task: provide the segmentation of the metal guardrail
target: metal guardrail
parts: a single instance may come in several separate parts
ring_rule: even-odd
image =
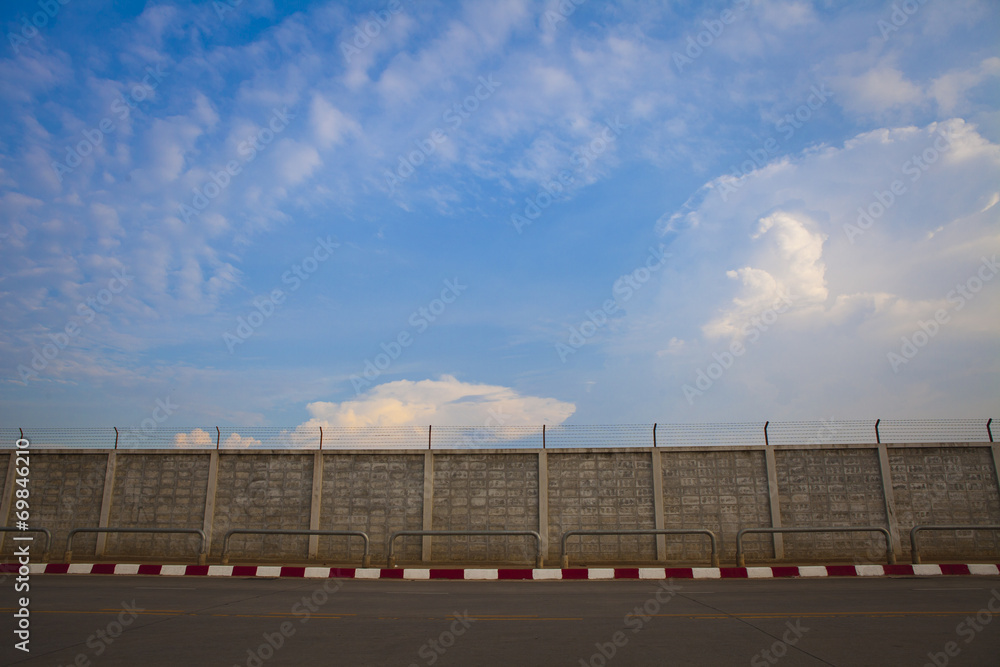
[[[368,535],[362,531],[311,530],[305,529],[231,529],[224,535],[221,561],[224,565],[228,563],[228,550],[230,539],[234,534],[244,534],[314,536],[338,536],[361,537],[364,543],[362,566],[366,568],[370,566],[370,540]]]
[[[736,548],[737,566],[745,567],[745,557],[742,547],[742,538],[745,534],[808,533],[843,532],[881,532],[885,538],[888,564],[896,564],[896,557],[892,545],[891,535],[887,528],[875,526],[868,526],[864,527],[812,527],[790,528],[747,528],[739,530],[736,537]]]
[[[911,558],[913,564],[920,564],[921,561],[918,550],[917,534],[922,531],[979,530],[996,530],[1000,531],[1000,525],[966,525],[944,524],[936,524],[934,525],[918,525],[913,527],[910,532]]]
[[[561,566],[565,568],[569,567],[569,556],[567,550],[567,542],[569,537],[576,535],[599,535],[685,535],[689,534],[706,535],[710,538],[711,546],[711,557],[712,567],[719,567],[718,541],[714,532],[707,529],[635,529],[609,530],[571,530],[564,533],[561,539]]]
[[[403,530],[392,533],[387,542],[387,565],[391,568],[396,566],[394,551],[394,542],[398,537],[407,536],[491,536],[534,536],[536,543],[536,568],[543,568],[543,559],[541,536],[537,531],[525,530]]]
[[[207,561],[207,553],[208,541],[204,530],[189,528],[129,528],[100,527],[96,528],[76,528],[69,531],[67,538],[67,549],[65,553],[65,562],[69,564],[72,560],[72,540],[78,533],[141,533],[164,534],[198,534],[201,539],[201,548],[199,552],[199,565],[205,565]]]
[[[148,432],[136,427],[81,428],[45,427],[23,429],[0,426],[0,449],[9,449],[20,436],[31,441],[32,449],[131,450],[153,449],[212,450],[283,449],[287,450],[404,449],[569,449],[585,447],[752,446],[772,445],[954,443],[994,443],[992,419],[846,420],[670,424],[672,423],[595,425],[445,426],[347,427],[343,426],[253,427],[158,427]]]
[[[24,533],[39,532],[45,534],[45,544],[41,561],[46,561],[48,556],[49,550],[51,545],[52,537],[51,532],[45,528],[38,528],[22,529],[14,527],[0,527],[0,532],[7,532]]]

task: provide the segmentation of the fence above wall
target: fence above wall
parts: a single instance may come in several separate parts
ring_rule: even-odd
[[[0,449],[14,449],[17,438],[28,438],[33,449],[137,450],[148,449],[206,450],[285,449],[295,450],[398,449],[551,449],[614,447],[727,446],[839,444],[895,444],[937,442],[987,443],[995,442],[991,419],[871,420],[666,424],[495,426],[490,427],[456,426],[341,427],[300,426],[293,428],[269,427],[194,427],[176,428],[152,427],[66,428],[48,427],[26,428],[0,427]]]

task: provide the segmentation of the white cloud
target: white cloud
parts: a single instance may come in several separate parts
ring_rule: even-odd
[[[702,330],[710,338],[726,336],[738,337],[745,323],[782,301],[789,301],[794,309],[800,310],[823,305],[828,295],[825,278],[825,266],[822,261],[822,249],[826,236],[816,230],[816,223],[802,216],[779,211],[761,219],[753,239],[765,239],[767,247],[759,253],[757,261],[765,264],[766,268],[747,267],[727,271],[727,277],[741,279],[743,289],[722,314],[705,325]]]
[[[924,96],[920,87],[907,79],[901,71],[893,67],[883,65],[868,70],[858,75],[843,75],[831,79],[831,86],[837,95],[837,99],[845,109],[862,114],[879,114],[897,108],[920,103]]]
[[[336,108],[320,94],[315,94],[310,106],[310,119],[317,142],[322,148],[328,148],[341,143],[348,134],[360,132],[360,126],[356,121]]]
[[[965,104],[966,94],[987,79],[1000,75],[1000,57],[992,57],[982,61],[977,68],[966,70],[958,70],[947,73],[933,80],[929,89],[930,95],[935,99],[943,113],[951,114]]]
[[[208,432],[199,428],[197,428],[188,433],[181,432],[174,435],[173,443],[175,447],[182,448],[208,448],[216,443],[216,438],[210,436]]]
[[[442,375],[439,379],[417,381],[401,380],[378,385],[356,399],[340,402],[312,402],[307,407],[312,417],[303,427],[322,426],[425,426],[429,424],[473,426],[488,425],[514,426],[519,425],[560,424],[572,415],[576,407],[572,404],[555,399],[523,395],[511,388],[492,385],[464,383],[449,375]]]
[[[739,182],[724,176],[713,181],[661,230],[672,238],[672,256],[692,260],[663,274],[662,290],[641,294],[630,307],[623,338],[609,340],[609,350],[615,360],[649,359],[655,383],[645,391],[663,391],[665,404],[675,406],[674,419],[718,419],[717,409],[740,405],[738,418],[816,415],[817,405],[829,414],[868,415],[905,406],[909,417],[939,413],[940,401],[963,406],[964,414],[987,411],[992,394],[983,390],[983,379],[996,369],[1000,282],[991,281],[960,309],[946,297],[976,274],[985,258],[1000,252],[999,207],[992,206],[1000,176],[1000,147],[959,119],[920,127],[885,128],[861,134],[838,147],[820,146],[757,170]],[[886,356],[943,307],[950,319],[909,365],[894,374]],[[680,389],[728,348],[732,339],[743,340],[747,351],[691,406]],[[792,308],[748,340],[739,329],[784,293],[792,296]],[[890,189],[895,180],[904,188],[861,235],[850,238],[845,230]],[[950,139],[945,150],[933,149],[934,143],[944,130]],[[915,168],[914,155],[923,162],[925,168]],[[611,399],[598,393],[594,401]]]

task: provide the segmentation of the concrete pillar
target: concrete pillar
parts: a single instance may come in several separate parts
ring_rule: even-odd
[[[771,527],[776,528],[782,527],[780,512],[780,502],[774,449],[768,445],[764,447],[770,510]],[[775,533],[772,537],[775,559],[780,560],[784,559],[783,536]]]
[[[323,464],[324,458],[322,451],[316,451],[314,454],[310,519],[309,530],[320,530],[320,517],[322,498]],[[311,561],[317,558],[319,536],[309,536],[308,553],[308,557]]]
[[[214,450],[210,454],[204,516],[203,521],[203,531],[205,532],[208,544],[208,551],[211,551],[216,495],[218,483],[219,457],[219,450]]]
[[[661,451],[657,448],[651,448],[652,480],[654,515],[655,528],[663,530],[665,526],[665,518],[663,494],[663,479],[661,457]],[[666,543],[664,535],[656,535],[656,559],[661,562],[666,560]]]
[[[549,544],[548,477],[547,451],[543,450],[538,451],[537,469],[538,473],[537,477],[538,505],[538,530],[541,540],[541,550],[543,558],[548,558]]]
[[[433,452],[429,450],[424,453],[423,504],[422,530],[433,530],[433,503],[434,471]],[[432,538],[429,536],[422,536],[421,560],[428,563],[432,558]]]
[[[0,503],[0,525],[6,526],[10,525],[10,513],[14,491],[16,476],[16,462],[17,451],[10,453],[3,491],[2,501]],[[0,550],[2,550],[6,533],[0,532]]]
[[[895,500],[892,486],[891,471],[887,451],[887,447],[884,443],[877,446],[885,505],[886,519],[893,549],[897,557],[902,553]]]
[[[99,523],[99,527],[104,528],[109,526],[110,515],[113,496],[114,483],[116,467],[116,452],[111,450],[108,454]],[[108,533],[98,533],[95,552],[95,556],[99,558],[103,556],[105,551]]]

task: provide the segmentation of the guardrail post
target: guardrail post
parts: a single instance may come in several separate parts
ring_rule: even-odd
[[[424,453],[423,504],[422,529],[428,531],[433,529],[434,461],[432,452],[428,451]],[[424,535],[421,540],[421,560],[426,563],[432,560],[432,538]]]
[[[108,453],[101,508],[99,518],[99,527],[104,528],[108,527],[110,520],[111,507],[113,498],[114,482],[116,469],[116,452],[112,451]],[[98,533],[95,551],[95,557],[103,557],[106,546],[107,538],[107,533]]]

